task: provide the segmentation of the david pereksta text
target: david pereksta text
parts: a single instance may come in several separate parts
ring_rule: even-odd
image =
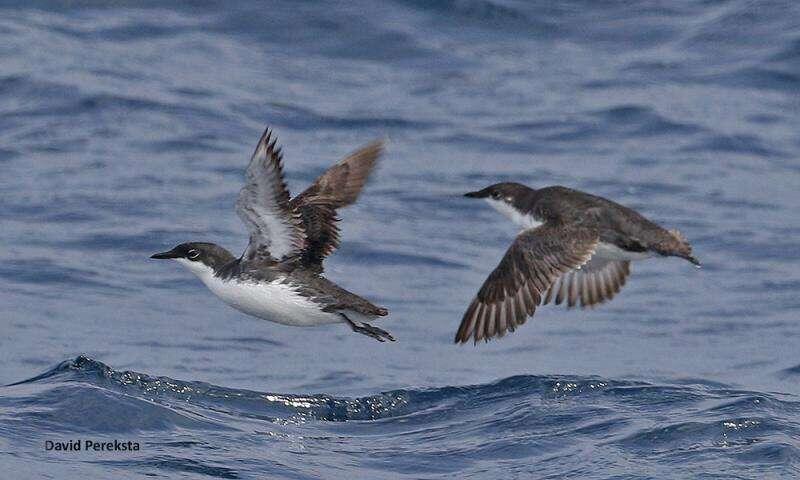
[[[140,443],[133,441],[107,440],[75,439],[76,440],[59,441],[45,440],[45,451],[72,452],[127,452],[140,450]]]

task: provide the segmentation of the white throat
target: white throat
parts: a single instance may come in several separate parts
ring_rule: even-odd
[[[176,261],[184,266],[198,277],[207,285],[210,280],[214,277],[214,272],[212,268],[208,266],[201,262],[196,261],[192,261],[185,258],[176,258],[175,261]]]
[[[502,200],[498,200],[491,198],[485,198],[486,202],[496,210],[524,229],[529,229],[538,227],[543,223],[535,219],[532,214],[525,214],[521,213],[515,208],[508,203]]]

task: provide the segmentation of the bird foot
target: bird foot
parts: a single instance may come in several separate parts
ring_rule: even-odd
[[[384,340],[395,341],[395,338],[388,332],[382,329],[366,323],[357,324],[345,316],[352,330],[355,332],[369,336],[381,342],[386,342]]]

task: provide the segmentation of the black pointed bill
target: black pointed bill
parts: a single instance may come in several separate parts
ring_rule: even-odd
[[[471,192],[466,193],[465,192],[464,197],[473,198],[484,198],[488,197],[492,194],[491,193],[488,188],[482,190]]]
[[[184,256],[180,253],[174,249],[166,252],[156,253],[150,256],[151,259],[170,259],[181,258]]]

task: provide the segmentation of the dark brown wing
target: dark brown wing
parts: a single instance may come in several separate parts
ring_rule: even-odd
[[[466,311],[455,337],[455,343],[466,343],[471,336],[476,344],[481,339],[487,340],[495,336],[503,336],[508,330],[513,331],[533,314],[543,295],[555,280],[565,273],[586,263],[591,257],[599,241],[597,232],[592,229],[546,224],[534,229],[526,230],[519,234],[495,270],[491,273]]]
[[[302,262],[309,267],[322,271],[322,260],[339,246],[339,231],[336,210],[351,204],[356,201],[383,151],[383,142],[376,141],[347,156],[320,176],[312,185],[290,202],[290,208],[300,215],[308,244],[303,253]]]
[[[553,301],[557,306],[565,302],[568,308],[574,307],[580,302],[581,307],[591,306],[611,300],[625,284],[630,271],[630,261],[619,261],[603,259],[592,257],[586,264],[577,269],[570,270],[557,279],[550,288],[542,301],[543,305]]]
[[[340,208],[355,202],[384,149],[383,141],[375,141],[363,147],[344,158],[325,172],[310,186],[303,192],[291,200],[293,205],[312,203],[320,199],[326,199],[333,208]]]
[[[278,260],[298,254],[305,247],[305,235],[299,214],[290,209],[289,193],[284,181],[282,167],[282,155],[270,130],[266,129],[260,139],[248,165],[245,184],[240,191],[236,204],[236,212],[250,231],[250,241],[244,255],[247,260]]]

